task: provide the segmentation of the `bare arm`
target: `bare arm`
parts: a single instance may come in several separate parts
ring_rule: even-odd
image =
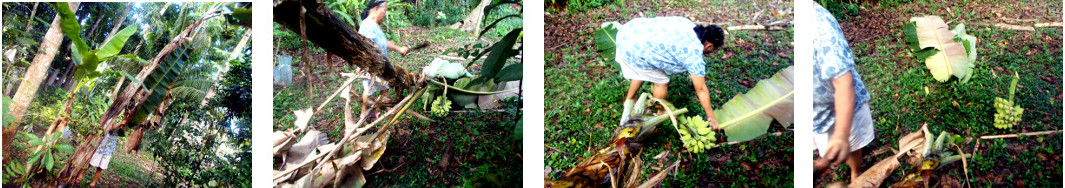
[[[844,161],[850,152],[849,140],[851,128],[852,118],[854,114],[854,105],[855,95],[853,87],[853,76],[849,71],[831,82],[836,90],[834,94],[835,98],[834,105],[835,116],[834,132],[828,143],[828,150],[826,158],[830,160],[834,164],[838,164]]]
[[[700,103],[705,112],[707,121],[710,123],[710,127],[716,130],[719,129],[718,124],[716,117],[713,112],[713,108],[710,99],[710,95],[707,88],[705,81],[705,77],[692,74],[691,73],[690,78],[693,84],[694,90],[698,97]]]
[[[398,52],[404,55],[408,54],[409,52],[409,48],[405,46],[399,46],[390,41],[387,41],[387,48],[390,50]]]

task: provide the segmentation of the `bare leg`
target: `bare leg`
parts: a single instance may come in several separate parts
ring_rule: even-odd
[[[664,100],[666,100],[667,93],[668,87],[668,83],[654,83],[653,85],[652,92],[652,96],[657,99]],[[659,111],[656,115],[666,114],[666,112],[664,109]]]
[[[95,185],[98,180],[102,175],[102,173],[101,175],[103,169],[101,168],[96,168],[96,171],[93,178],[92,182],[90,183],[90,187],[95,187]]]
[[[655,83],[653,84],[652,93],[653,97],[657,98],[658,99],[665,100],[666,98],[668,87],[668,83]]]
[[[643,81],[641,80],[632,80],[631,79],[630,84],[626,97],[626,100],[630,100],[635,98],[636,97],[635,95],[642,85]]]
[[[862,161],[862,153],[861,149],[853,151],[852,151],[848,158],[846,162],[850,168],[851,172],[851,179],[852,181],[856,179],[857,179],[857,177],[861,175],[862,171],[860,170]]]

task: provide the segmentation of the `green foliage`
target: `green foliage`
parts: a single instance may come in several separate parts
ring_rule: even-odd
[[[616,0],[569,0],[567,5],[569,12],[581,12],[586,11],[605,5],[610,4]]]
[[[2,119],[3,117],[2,124],[3,122],[2,127],[7,127],[9,121],[14,121],[15,117],[15,116],[9,113],[9,106],[13,101],[11,98],[6,95],[2,97]]]
[[[476,0],[424,0],[422,1],[418,1],[404,10],[398,10],[395,12],[404,14],[409,17],[410,21],[413,25],[425,27],[433,26],[448,25],[461,21],[480,1]],[[396,6],[390,3],[388,8],[396,10]]]
[[[55,152],[73,153],[74,149],[73,147],[67,144],[58,144],[61,134],[54,134],[51,137],[41,138],[35,135],[28,133],[23,133],[28,139],[27,143],[33,146],[45,146],[42,150],[32,153],[27,160],[27,165],[33,165],[36,167],[44,167],[47,171],[51,171],[55,165],[56,161],[54,156]],[[31,172],[35,169],[28,169],[27,173]]]

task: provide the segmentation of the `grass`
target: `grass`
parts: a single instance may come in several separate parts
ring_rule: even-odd
[[[973,152],[978,145],[979,150],[969,162],[970,182],[975,186],[1061,186],[1062,170],[1061,134],[1026,137],[1015,139],[976,140],[978,136],[1054,130],[1061,130],[1062,115],[1061,86],[1062,65],[1061,28],[1038,28],[1034,31],[1007,30],[995,27],[991,23],[1003,22],[998,16],[1020,19],[1030,19],[1036,22],[1060,22],[1061,2],[1023,2],[981,1],[977,3],[942,3],[920,1],[871,7],[854,13],[847,13],[835,8],[826,8],[833,11],[851,42],[859,72],[872,96],[871,105],[878,137],[863,150],[867,153],[886,147],[897,148],[899,137],[919,129],[922,124],[928,124],[930,131],[937,133],[943,131],[959,134],[970,139],[962,145],[966,152]],[[901,25],[913,15],[938,15],[953,22],[949,26],[965,23],[968,34],[978,37],[978,57],[972,80],[961,85],[955,77],[943,84],[934,80],[923,63],[906,52],[902,42]],[[1011,129],[995,129],[992,125],[992,100],[996,97],[1007,97],[1010,77],[1014,72],[1020,75],[1016,98],[1019,105],[1026,109],[1021,123]],[[965,182],[965,176],[960,163],[935,171],[939,175]],[[849,172],[845,167],[834,172],[834,177],[822,178],[822,182],[846,180]],[[885,182],[896,182],[914,166],[905,164]],[[867,156],[863,163],[864,169],[890,154]],[[1043,7],[1047,10],[1033,10],[1025,7]],[[865,25],[883,25],[882,29]],[[1011,24],[1030,24],[1034,22],[1010,23]]]
[[[428,185],[441,186],[485,185],[498,187],[522,182],[521,171],[521,132],[515,132],[515,117],[522,117],[516,110],[521,100],[510,100],[502,109],[508,109],[502,112],[487,111],[453,112],[441,117],[429,115],[429,109],[422,109],[424,101],[416,101],[410,109],[429,116],[436,121],[432,122],[406,117],[401,118],[389,140],[385,154],[372,169],[364,172],[369,187],[416,187]],[[301,58],[298,51],[283,51],[282,54],[295,55],[298,59],[293,67],[293,86],[274,86],[274,131],[292,129],[294,120],[293,110],[315,108],[339,87],[346,78],[340,77],[339,72],[351,72],[355,69],[335,57],[333,71],[328,67],[323,53],[315,53],[307,61]],[[503,37],[493,31],[480,38],[475,34],[449,29],[445,26],[426,28],[412,26],[397,28],[387,28],[391,41],[401,45],[413,45],[425,41],[431,44],[427,49],[404,56],[394,52],[389,53],[390,61],[412,72],[418,72],[439,55],[459,56],[452,51],[468,44],[483,43],[498,40]],[[326,133],[331,142],[338,142],[343,135],[343,112],[344,100],[336,98],[311,119],[309,126]],[[298,63],[311,63],[315,80],[307,84],[299,73],[304,67]],[[315,86],[314,92],[306,93],[308,85]],[[360,107],[353,103],[353,113],[357,114]],[[470,71],[476,73],[480,67],[474,64]],[[313,52],[320,52],[319,47],[311,47]],[[280,49],[296,49],[291,45]],[[355,84],[357,90],[361,91],[361,84]],[[295,43],[280,42],[282,45]]]
[[[571,34],[576,38],[547,36],[545,47],[560,46],[557,50],[545,50],[545,127],[545,172],[548,179],[559,179],[580,160],[593,155],[596,150],[604,146],[616,128],[628,84],[615,65],[600,60],[590,41],[591,29],[606,21],[624,21],[642,14],[646,16],[657,15],[684,15],[697,18],[721,17],[731,11],[723,9],[708,13],[703,10],[681,10],[681,5],[699,7],[711,2],[682,1],[676,2],[643,2],[637,1],[622,7],[608,6],[598,9],[559,15],[553,20],[568,20],[569,27],[553,28],[560,31],[577,30]],[[699,154],[686,153],[676,132],[667,122],[657,126],[659,130],[640,142],[643,149],[639,155],[645,162],[644,175],[660,171],[652,168],[663,166],[663,161],[653,158],[663,152],[671,153],[665,161],[681,160],[681,170],[663,181],[663,187],[695,187],[718,186],[745,187],[789,186],[793,183],[792,158],[793,134],[789,128],[773,125],[768,132],[783,132],[782,136],[768,136],[736,145],[727,145]],[[792,65],[791,28],[783,31],[732,31],[726,42],[726,47],[707,58],[707,81],[713,105],[718,107],[737,94],[748,91],[753,85],[747,86],[741,83],[753,82],[770,77],[778,71]],[[684,74],[671,77],[667,99],[679,108],[689,108],[689,115],[705,116],[694,94],[691,81]],[[748,10],[750,4],[738,4],[729,8]],[[645,85],[640,92],[650,92],[650,86]],[[728,19],[722,22],[739,23],[744,21]]]

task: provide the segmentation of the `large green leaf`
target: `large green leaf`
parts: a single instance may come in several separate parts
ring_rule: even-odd
[[[914,53],[919,58],[924,56],[928,53],[927,48],[933,48],[937,50],[934,54],[925,58],[925,62],[926,66],[937,81],[946,82],[952,75],[961,79],[961,83],[966,83],[972,75],[972,70],[976,55],[972,47],[975,46],[976,38],[964,33],[964,26],[958,27],[962,32],[956,34],[952,32],[941,18],[937,16],[926,16],[911,18],[912,25],[907,24],[903,27],[907,37],[907,44],[911,49],[923,49]],[[916,36],[917,48],[913,47],[912,36]],[[968,52],[967,51],[966,45],[970,46]]]
[[[68,2],[61,2],[54,4],[50,4],[60,17],[60,26],[66,36],[71,39],[77,51],[84,55],[89,49],[87,45],[81,37],[80,35],[81,29],[80,24],[77,19],[74,12],[70,10]]]
[[[606,61],[610,62],[614,62],[616,57],[616,35],[619,29],[617,28],[620,24],[616,22],[611,22],[609,23],[604,23],[600,29],[594,32],[594,39],[596,43],[596,52],[600,54]]]
[[[137,26],[130,26],[123,29],[117,33],[109,40],[96,52],[96,56],[101,59],[110,57],[115,55],[119,53],[127,41],[130,36],[134,34],[137,30]]]
[[[511,64],[504,68],[496,75],[495,79],[500,83],[510,81],[521,80],[523,76],[522,64],[518,63],[514,64]]]
[[[85,53],[81,53],[74,51],[71,53],[73,54],[72,59],[77,58],[74,56],[79,56],[80,61],[75,61],[77,68],[74,73],[74,79],[79,80],[89,78],[89,79],[94,78],[94,75],[98,76],[99,74],[97,70],[96,70],[101,61],[97,57],[95,53],[96,50],[92,50]]]
[[[772,120],[776,119],[781,125],[788,126],[793,121],[794,109],[793,111],[794,93],[793,83],[794,73],[794,65],[779,72],[770,78],[759,81],[757,85],[745,94],[739,94],[721,106],[721,109],[715,110],[714,114],[721,128],[724,129],[729,141],[744,141],[753,139],[765,134]]]
[[[478,85],[496,77],[497,73],[503,68],[509,58],[519,54],[521,51],[513,48],[522,34],[522,28],[516,28],[507,33],[503,38],[492,45],[489,50],[488,56],[484,61],[480,70],[479,77],[471,81],[470,85]]]

